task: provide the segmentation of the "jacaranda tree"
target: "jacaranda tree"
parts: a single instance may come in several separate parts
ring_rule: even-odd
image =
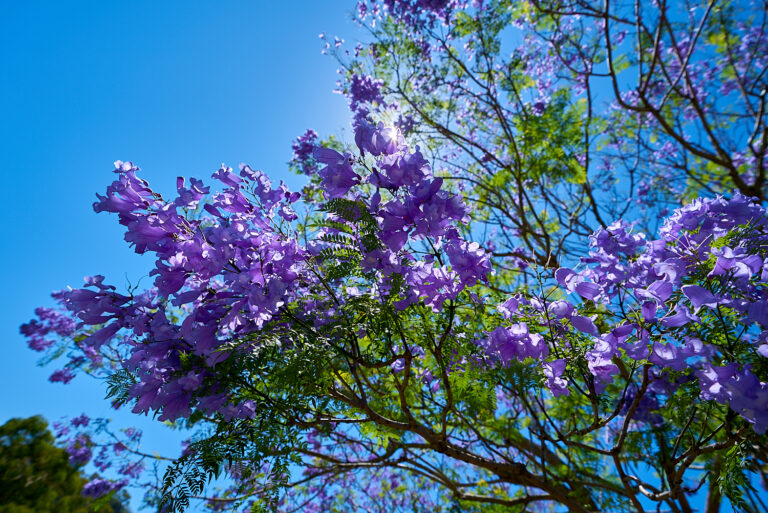
[[[290,167],[308,179],[300,195],[248,166],[218,169],[211,183],[179,177],[175,199],[154,193],[132,162],[116,162],[116,178],[94,205],[94,211],[115,213],[134,251],[155,256],[152,288],[118,290],[99,276],[87,278],[84,287],[53,293],[60,309],[42,308],[22,330],[33,349],[69,358],[50,379],[67,382],[80,372],[107,378],[112,402],[190,430],[190,440],[159,482],[141,481],[140,470],[152,456],[142,453],[135,430],[116,433],[103,423],[73,426],[63,443],[148,487],[147,502],[164,511],[181,511],[197,498],[214,510],[338,511],[674,511],[765,511],[768,462],[768,220],[766,197],[768,5],[763,2],[528,0],[387,0],[359,2],[356,17],[370,32],[370,42],[347,50],[339,39],[325,44],[341,65],[340,91],[347,95],[353,115],[354,143],[308,131],[296,140]],[[104,480],[106,491],[123,484]]]

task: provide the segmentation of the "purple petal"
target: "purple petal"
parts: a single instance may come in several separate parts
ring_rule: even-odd
[[[654,321],[657,309],[658,308],[656,303],[652,301],[647,301],[642,304],[641,310],[644,320],[649,322]]]
[[[574,327],[580,331],[587,334],[594,335],[598,334],[597,328],[591,319],[582,316],[576,315],[571,318],[571,322]]]
[[[685,361],[685,357],[686,355],[681,352],[678,347],[672,344],[664,344],[664,345],[654,342],[652,352],[649,358],[650,362],[663,366],[672,368],[673,370],[680,371],[684,369],[687,365]]]
[[[518,300],[511,296],[510,298],[498,305],[497,309],[500,314],[507,319],[511,319],[512,314],[517,311],[518,307]]]
[[[764,300],[760,301],[756,301],[749,306],[747,313],[747,319],[749,323],[755,322],[765,327],[768,327],[768,300]]]
[[[601,291],[600,287],[597,284],[589,282],[582,282],[577,284],[575,288],[576,292],[583,298],[589,300],[594,299]]]
[[[572,269],[563,267],[558,269],[555,273],[555,277],[559,284],[563,286],[567,286],[566,282],[570,276],[574,275],[576,273]]]
[[[675,314],[669,317],[662,319],[661,324],[666,327],[681,327],[692,321],[699,321],[698,317],[691,315],[687,307],[683,305],[678,305],[675,311]]]
[[[707,306],[711,308],[715,308],[719,301],[710,291],[697,285],[687,285],[680,288],[685,295],[690,300],[694,307],[698,309],[702,306]]]

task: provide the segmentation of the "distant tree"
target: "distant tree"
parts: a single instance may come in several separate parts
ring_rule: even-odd
[[[115,494],[95,500],[83,495],[82,490],[88,481],[77,467],[72,465],[65,450],[54,445],[54,437],[48,429],[46,421],[40,416],[25,418],[13,418],[0,427],[0,513],[121,513],[129,511]]]

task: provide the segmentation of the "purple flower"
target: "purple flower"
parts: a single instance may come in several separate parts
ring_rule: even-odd
[[[91,444],[90,438],[84,434],[80,434],[66,446],[65,450],[69,456],[69,462],[74,465],[79,466],[88,463],[92,457],[92,453],[90,448]]]
[[[313,129],[308,129],[304,134],[298,137],[296,141],[292,144],[293,156],[291,160],[291,164],[296,166],[304,175],[312,175],[318,171],[317,163],[313,155],[313,151],[317,145],[318,134]]]
[[[79,427],[85,427],[89,425],[90,419],[87,415],[83,414],[81,414],[81,415],[72,419],[71,422],[72,426]]]
[[[751,323],[754,322],[764,327],[768,327],[768,300],[759,300],[750,304],[747,310],[747,321]]]
[[[605,335],[600,338],[595,339],[595,343],[591,350],[586,353],[586,357],[589,370],[595,378],[595,389],[597,393],[602,393],[606,385],[612,382],[614,377],[619,371],[618,367],[612,362],[613,357],[617,355],[617,341],[615,336]]]
[[[212,175],[212,179],[213,178],[232,188],[238,188],[241,182],[242,184],[242,179],[232,172],[232,168],[222,164],[220,168]]]
[[[330,198],[340,198],[346,195],[352,187],[360,182],[360,176],[353,169],[350,163],[351,155],[343,155],[329,148],[318,147],[314,149],[313,154],[317,161],[327,165],[317,173],[322,178],[322,187]]]
[[[374,156],[383,155],[391,155],[397,152],[401,137],[396,128],[392,126],[386,126],[380,121],[376,127],[364,121],[356,128],[355,141],[362,154],[369,153]]]
[[[100,478],[96,478],[85,484],[83,488],[82,494],[87,497],[98,498],[120,489],[127,485],[127,481],[114,482]]]
[[[118,473],[125,476],[129,478],[135,479],[139,478],[142,473],[144,469],[144,462],[140,461],[129,463],[123,465],[118,469]]]
[[[354,111],[360,110],[361,104],[370,103],[384,104],[384,100],[381,91],[384,82],[367,75],[352,74],[349,78],[349,86],[350,108]]]
[[[499,327],[492,331],[486,340],[478,342],[492,362],[499,362],[503,366],[507,366],[514,359],[522,361],[528,358],[542,359],[550,353],[542,336],[538,334],[531,334],[526,323],[517,323],[507,328]]]
[[[641,309],[642,315],[645,321],[651,322],[655,321],[655,318],[658,307],[657,303],[653,301],[647,301],[642,304]]]
[[[390,367],[393,372],[398,373],[402,372],[405,368],[405,359],[403,358],[399,358],[393,362]]]
[[[636,293],[639,298],[655,300],[659,303],[663,303],[665,301],[671,296],[674,289],[672,283],[664,280],[657,280],[645,289],[636,289]]]
[[[590,246],[610,255],[616,255],[620,253],[627,255],[635,255],[640,248],[644,247],[646,243],[644,234],[633,234],[629,233],[631,225],[625,221],[619,220],[604,229],[600,228],[590,237]]]
[[[718,305],[719,301],[709,290],[697,285],[687,285],[680,288],[682,291],[691,302],[696,309],[700,308],[702,306],[706,306],[710,308],[714,308]]]
[[[49,382],[59,382],[67,384],[75,377],[74,373],[68,368],[57,370],[52,373],[49,378]]]
[[[713,254],[717,255],[717,259],[714,267],[710,274],[712,276],[718,276],[723,275],[729,271],[732,271],[735,278],[748,278],[762,269],[763,265],[762,260],[758,255],[749,255],[744,248],[740,248],[732,249],[728,247],[725,247],[713,250]]]
[[[592,319],[583,316],[577,315],[573,315],[570,320],[572,324],[575,328],[583,333],[591,335],[597,335],[598,331],[596,326],[592,320]]]
[[[129,162],[115,161],[116,171],[120,174],[119,178],[108,187],[105,196],[97,195],[98,201],[93,204],[94,211],[98,213],[104,211],[128,215],[147,208],[155,198],[155,194],[148,186],[147,182],[138,178],[135,173],[139,170]]]
[[[178,198],[175,200],[174,204],[180,207],[193,209],[196,208],[199,202],[204,196],[210,192],[210,187],[205,187],[202,181],[195,178],[190,179],[191,185],[188,190],[185,186],[185,181],[183,177],[177,177],[177,186]]]
[[[511,297],[506,300],[498,305],[497,310],[502,316],[509,320],[512,318],[513,313],[517,311],[519,304],[518,299]]]
[[[557,300],[547,305],[548,312],[556,319],[571,318],[575,309],[573,305],[569,301],[563,300]]]
[[[84,339],[83,343],[91,347],[96,351],[116,334],[122,327],[119,322],[114,322],[98,330]]]
[[[550,362],[546,362],[542,364],[543,373],[547,379],[546,384],[555,397],[563,395],[569,395],[570,393],[567,387],[567,380],[561,377],[566,367],[566,359],[557,359]]]
[[[415,153],[396,154],[383,157],[379,161],[381,172],[374,171],[369,178],[374,185],[387,188],[396,189],[405,186],[413,186],[417,185],[428,176],[430,170],[429,165],[420,152],[417,146]]]
[[[477,242],[458,241],[447,244],[445,248],[453,269],[458,274],[462,284],[468,287],[474,286],[478,280],[485,280],[487,276],[491,271],[490,258],[488,254],[481,248]]]
[[[601,288],[597,284],[589,282],[582,282],[575,285],[575,290],[583,299],[591,300],[601,293]]]
[[[563,267],[558,269],[555,273],[555,277],[559,284],[565,287],[569,292],[573,292],[575,290],[576,286],[585,281],[585,278],[571,269]]]
[[[29,348],[35,351],[40,352],[44,351],[50,347],[55,343],[53,340],[43,338],[35,335],[35,336],[28,337],[27,343]]]
[[[686,368],[687,365],[685,360],[687,355],[681,351],[678,347],[673,344],[661,344],[654,341],[650,357],[648,358],[650,362],[666,367],[668,367],[676,371],[681,371]]]
[[[696,316],[691,314],[689,309],[683,305],[678,305],[675,310],[673,315],[664,317],[661,321],[661,324],[666,327],[673,328],[684,326],[691,322],[698,322],[700,319]]]
[[[722,404],[726,404],[748,421],[754,424],[754,431],[761,434],[768,430],[768,383],[761,383],[752,372],[749,365],[745,365],[741,370],[737,363],[731,363],[724,366],[712,366],[709,362],[704,362],[695,374],[699,379],[702,399],[714,400]]]

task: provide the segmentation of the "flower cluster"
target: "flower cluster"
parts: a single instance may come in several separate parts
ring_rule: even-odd
[[[87,497],[98,498],[121,489],[128,484],[127,480],[123,480],[119,482],[116,482],[100,478],[96,478],[86,483],[83,489],[82,494]]]
[[[317,324],[333,318],[333,303],[344,297],[342,282],[321,283],[315,268],[336,257],[333,252],[339,241],[333,223],[354,225],[367,219],[371,234],[357,231],[349,241],[355,245],[361,272],[371,273],[372,282],[359,283],[358,294],[366,292],[390,299],[401,309],[420,301],[435,309],[490,273],[490,259],[478,244],[464,240],[456,227],[467,221],[467,210],[460,198],[443,189],[443,180],[435,177],[418,149],[411,153],[396,128],[363,123],[355,136],[361,155],[375,157],[375,167],[355,170],[359,160],[327,148],[315,147],[311,156],[324,167],[317,172],[329,205],[342,200],[360,211],[345,219],[329,212],[329,222],[306,248],[301,245],[290,224],[298,218],[291,206],[300,198],[281,184],[275,188],[264,174],[242,164],[238,173],[223,165],[212,177],[225,187],[215,194],[200,180],[177,179],[178,197],[168,202],[150,188],[130,162],[116,162],[117,178],[98,199],[93,210],[116,213],[126,232],[125,238],[137,252],[155,255],[154,287],[141,293],[121,294],[99,276],[86,278],[85,288],[64,291],[54,295],[71,317],[45,309],[38,310],[39,319],[21,327],[31,344],[50,332],[65,338],[79,332],[76,356],[54,379],[67,382],[84,360],[97,367],[106,350],[119,355],[123,369],[134,377],[126,399],[134,400],[134,413],[160,412],[161,421],[189,416],[195,409],[227,419],[253,417],[255,404],[251,399],[239,400],[215,381],[215,368],[236,353],[259,350],[258,337],[251,336],[285,320],[290,306],[301,317],[314,310]],[[415,243],[430,245],[436,249],[419,260],[411,250]],[[368,198],[362,196],[365,187],[375,186],[377,192]],[[314,134],[308,134],[302,144],[308,145]],[[391,288],[400,279],[406,287]]]
[[[384,98],[382,92],[383,82],[367,75],[353,74],[349,77],[348,86],[349,91],[348,95],[350,103],[350,110],[354,113],[354,117],[356,124],[367,118],[369,113],[369,106],[372,104],[380,106],[384,106]]]
[[[409,27],[420,28],[433,25],[438,20],[444,20],[452,8],[464,3],[453,0],[384,0],[380,2],[367,2],[362,0],[357,3],[358,17],[363,20],[370,16],[375,20],[380,18],[385,11]]]
[[[290,164],[295,167],[298,171],[305,175],[310,176],[316,173],[318,168],[317,163],[314,159],[312,154],[318,143],[318,135],[313,129],[308,129],[305,133],[297,138],[292,145],[293,155]]]
[[[550,352],[567,353],[574,348],[568,333],[592,340],[583,358],[594,379],[594,389],[600,394],[620,373],[618,358],[653,365],[654,376],[675,389],[677,382],[662,370],[685,374],[684,381],[697,378],[702,399],[724,403],[754,425],[756,432],[768,430],[768,385],[765,374],[768,333],[768,221],[764,207],[737,193],[733,198],[699,199],[675,211],[664,223],[658,240],[647,241],[643,233],[633,233],[631,225],[622,221],[596,231],[591,238],[589,255],[581,258],[581,270],[562,267],[554,275],[563,292],[581,300],[561,299],[549,302],[539,298],[524,301],[529,311],[544,316],[541,328],[547,334],[551,348],[543,344],[541,334],[530,334],[524,322],[497,328],[478,343],[492,363],[508,364],[512,358],[545,360]],[[577,364],[578,358],[573,361],[560,357],[546,363],[543,371],[552,394],[568,394],[563,375],[567,363]],[[514,320],[519,301],[513,298],[498,307],[502,316]],[[657,401],[652,388],[649,396]],[[655,395],[669,394],[668,389]]]
[[[98,498],[123,488],[132,480],[137,480],[144,471],[146,455],[138,450],[141,432],[133,428],[123,429],[119,436],[109,430],[109,420],[98,418],[92,419],[84,414],[54,423],[57,441],[63,445],[69,457],[69,463],[78,467],[91,463],[102,473],[112,469],[118,479],[108,479],[94,475],[81,492],[87,497]]]
[[[443,189],[443,179],[433,176],[428,163],[417,148],[411,153],[397,129],[380,123],[376,126],[364,122],[358,128],[355,139],[361,154],[377,157],[371,171],[365,179],[353,171],[351,154],[343,155],[328,148],[318,148],[315,153],[316,158],[327,166],[319,172],[324,190],[333,198],[344,198],[355,185],[367,183],[376,188],[376,192],[364,203],[368,215],[375,219],[379,229],[375,233],[380,244],[368,248],[364,239],[359,237],[356,244],[362,252],[361,266],[364,271],[378,274],[378,290],[386,290],[393,275],[401,276],[407,286],[397,304],[400,309],[421,301],[437,311],[446,299],[454,299],[464,288],[473,286],[490,273],[490,258],[479,245],[462,239],[456,227],[468,221],[468,211],[460,197]],[[406,248],[419,241],[429,241],[438,253],[419,259]],[[324,245],[318,243],[312,251],[317,254]],[[441,259],[446,256],[450,266]]]
[[[54,344],[54,340],[45,337],[51,334],[61,337],[69,337],[73,335],[75,331],[75,323],[73,319],[53,309],[49,308],[40,307],[35,310],[37,318],[21,326],[20,331],[28,340],[28,346],[35,351],[41,352],[49,348]]]

